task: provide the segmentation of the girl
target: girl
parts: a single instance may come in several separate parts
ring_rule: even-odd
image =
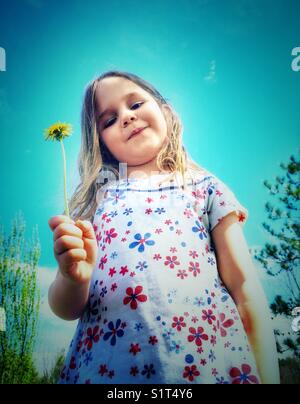
[[[239,384],[279,383],[274,337],[271,329],[266,299],[257,278],[241,225],[245,223],[248,213],[228,187],[215,176],[192,161],[181,143],[182,126],[172,107],[150,84],[133,74],[113,71],[103,74],[87,87],[82,110],[82,143],[79,161],[81,181],[70,202],[71,218],[61,215],[50,218],[49,224],[54,234],[54,253],[59,265],[57,276],[49,290],[49,303],[54,313],[66,320],[80,319],[58,383],[142,383]]]

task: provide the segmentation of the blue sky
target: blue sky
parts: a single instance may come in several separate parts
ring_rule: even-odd
[[[87,82],[106,70],[117,69],[132,72],[148,80],[172,103],[182,120],[184,127],[184,144],[194,160],[214,173],[231,188],[250,214],[244,229],[249,246],[261,246],[269,239],[262,227],[265,216],[264,205],[270,198],[262,182],[266,179],[273,181],[282,171],[279,167],[280,162],[286,162],[291,154],[295,154],[299,146],[300,115],[299,111],[300,73],[292,70],[292,49],[300,45],[300,2],[295,0],[177,0],[125,1],[79,0],[13,0],[0,6],[0,45],[6,52],[6,71],[0,72],[0,158],[2,183],[0,221],[7,229],[17,211],[22,211],[26,221],[29,235],[33,226],[38,225],[42,253],[40,261],[44,294],[55,270],[56,262],[52,253],[52,235],[47,224],[48,218],[63,211],[63,185],[61,156],[58,144],[44,142],[43,130],[58,120],[70,122],[74,127],[74,135],[65,141],[68,167],[69,196],[76,185],[76,164],[80,143],[80,111],[83,92]],[[45,307],[44,326],[49,330],[58,329],[65,323],[53,318]],[[269,296],[281,286],[272,282],[272,287],[266,289]]]

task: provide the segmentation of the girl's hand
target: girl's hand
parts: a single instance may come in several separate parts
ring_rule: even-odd
[[[59,266],[61,274],[67,279],[76,284],[84,284],[89,282],[92,276],[93,270],[96,263],[97,255],[97,243],[96,238],[92,224],[88,221],[84,221],[78,220],[75,222],[67,216],[63,215],[51,217],[48,223],[51,229],[54,233],[53,237],[54,243],[54,254]]]

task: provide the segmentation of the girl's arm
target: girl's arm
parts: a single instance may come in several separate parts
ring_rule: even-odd
[[[276,344],[270,318],[270,314],[266,298],[258,278],[256,269],[251,258],[241,225],[239,224],[237,215],[233,212],[223,218],[218,225],[214,227],[211,233],[216,252],[217,263],[220,276],[222,280],[235,302],[240,315],[252,349],[256,360],[257,366],[261,379],[264,384],[280,384]]]

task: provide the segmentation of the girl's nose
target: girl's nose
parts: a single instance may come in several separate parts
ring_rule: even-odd
[[[131,113],[128,113],[124,115],[123,122],[123,126],[127,126],[130,122],[134,121],[136,118],[135,113],[134,115],[131,111]]]

